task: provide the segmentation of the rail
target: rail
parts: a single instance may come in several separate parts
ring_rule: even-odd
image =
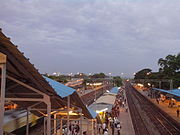
[[[145,112],[146,115],[150,121],[161,135],[179,135],[180,133],[180,124],[178,123],[173,119],[166,113],[159,108],[151,102],[145,97],[136,90],[129,84],[130,85],[126,85],[127,95],[128,95],[127,99],[130,105],[130,108],[129,108],[131,112],[132,119],[136,119],[133,123],[133,124],[136,129],[134,130],[138,132],[138,131],[143,133],[145,131],[139,131],[138,127],[140,128],[147,127],[149,126],[145,124],[143,125],[137,125],[138,122],[139,124],[141,119],[135,118],[137,116],[134,116],[139,109],[137,107],[137,103],[140,107],[141,111]],[[147,129],[149,133],[150,135],[152,131]],[[141,121],[144,123],[144,120]],[[136,100],[136,105],[135,103]],[[139,123],[138,121],[139,119]]]

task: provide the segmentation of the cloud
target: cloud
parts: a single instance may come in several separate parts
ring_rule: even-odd
[[[123,72],[130,74],[144,67],[147,67],[157,69],[157,61],[160,57],[164,57],[170,53],[176,54],[180,49],[180,37],[180,19],[179,15],[180,11],[180,0],[175,0],[171,1],[167,0],[102,0],[80,0],[55,0],[51,1],[45,0],[7,0],[1,0],[0,9],[0,25],[5,33],[9,36],[15,44],[18,44],[20,49],[25,52],[26,56],[30,57],[31,61],[40,68],[41,72],[53,72],[54,70],[62,72],[76,72],[80,71],[87,72],[98,72],[102,71],[107,72],[113,72],[117,74]]]

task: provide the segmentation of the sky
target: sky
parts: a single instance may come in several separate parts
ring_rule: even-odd
[[[180,52],[180,0],[0,0],[0,26],[2,30],[11,40],[16,45],[18,45],[18,49],[23,52],[27,58],[30,58],[30,62],[43,73],[51,73],[55,72],[66,73],[75,73],[79,72],[88,73],[96,73],[101,72],[108,73],[112,73],[112,75],[118,75],[131,76],[134,74],[133,73],[145,68],[149,68],[154,71],[158,71],[158,59],[167,56],[169,53],[174,55]]]

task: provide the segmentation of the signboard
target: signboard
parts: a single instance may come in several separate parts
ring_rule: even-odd
[[[0,52],[0,64],[5,64],[6,62],[7,56],[4,54]]]

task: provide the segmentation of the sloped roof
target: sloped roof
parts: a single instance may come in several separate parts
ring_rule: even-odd
[[[70,87],[64,85],[60,83],[45,76],[43,76],[46,80],[56,92],[59,96],[63,98],[73,94],[76,90]]]
[[[55,109],[58,108],[63,107],[66,105],[62,102],[62,98],[58,96],[54,90],[42,76],[34,66],[34,65],[30,63],[29,59],[24,56],[23,53],[18,50],[17,46],[12,43],[9,38],[4,35],[0,29],[0,52],[6,55],[7,57],[7,62],[6,66],[7,70],[6,72],[7,76],[9,76],[26,84],[49,96],[51,101],[52,105],[51,107]],[[39,95],[33,91],[15,82],[8,78],[6,78],[6,98],[42,98],[42,95]],[[36,103],[34,102],[29,102],[23,101],[25,102],[16,102],[19,106],[25,109],[30,106]],[[38,106],[39,109],[47,109],[46,104],[42,103],[41,102]],[[41,113],[35,112],[39,114]]]
[[[155,88],[152,88],[155,90],[167,93],[177,97],[178,99],[179,101],[180,99],[180,89],[167,90]]]
[[[96,112],[89,107],[87,107],[90,113],[93,118],[96,118],[97,114]]]
[[[43,76],[46,80],[48,82],[58,95],[59,96],[62,98],[63,98],[64,101],[67,101],[67,97],[69,96],[71,97],[70,102],[71,104],[80,108],[82,108],[83,113],[84,113],[87,118],[93,118],[94,116],[94,115],[85,105],[79,96],[75,89],[71,88],[72,87],[65,86],[65,85],[58,82],[47,77]]]
[[[86,116],[86,117],[90,118],[92,117],[86,107],[83,103],[79,97],[79,96],[72,88],[68,88],[68,93],[65,92],[64,89],[65,87],[67,90],[67,87],[60,84],[58,84],[58,86],[61,86],[61,89],[58,88],[56,83],[52,81],[51,80],[48,84],[47,80],[49,81],[49,79],[45,79],[31,63],[30,63],[28,58],[26,58],[10,40],[10,39],[5,36],[0,29],[0,52],[6,55],[7,55],[7,66],[6,64],[7,69],[6,74],[36,89],[37,89],[43,93],[47,94],[50,98],[51,102],[51,109],[55,109],[67,106],[67,100],[65,96],[69,94],[73,94],[70,96],[72,97],[71,102],[72,104],[81,108],[82,108],[83,112]],[[6,98],[42,98],[42,95],[40,95],[29,89],[7,78],[6,81]],[[16,101],[15,103],[17,103],[19,107],[26,109],[30,106],[35,104],[37,102],[26,102],[28,101],[20,102]],[[37,105],[36,108],[39,109],[45,109],[48,107],[43,102]],[[37,111],[31,111],[37,115],[43,115]],[[46,111],[42,112],[46,114]],[[50,85],[53,84],[53,87]]]

